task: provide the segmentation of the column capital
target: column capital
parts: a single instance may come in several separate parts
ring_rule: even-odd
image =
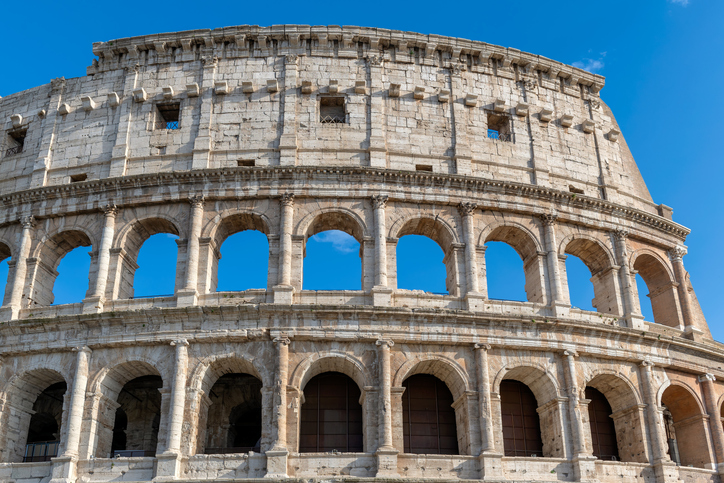
[[[385,347],[390,348],[395,345],[394,341],[386,339],[379,339],[376,341],[376,345],[381,347],[383,348]]]
[[[35,225],[35,220],[34,216],[30,215],[32,216],[25,216],[20,218],[20,222],[24,229],[25,228],[31,228]]]
[[[671,260],[674,261],[681,261],[684,255],[688,253],[686,247],[682,246],[677,246],[669,250],[668,254]]]
[[[280,195],[280,202],[282,206],[293,206],[294,202],[294,197],[296,196],[292,193],[286,192]]]
[[[170,345],[173,346],[187,347],[189,346],[189,342],[185,339],[179,339],[171,342]]]
[[[461,216],[464,217],[469,216],[473,214],[478,205],[472,202],[462,202],[458,204],[457,208]]]
[[[562,353],[564,356],[569,357],[578,357],[579,354],[576,351],[572,350],[563,350]]]
[[[707,381],[713,382],[716,381],[716,377],[712,374],[710,373],[706,373],[698,376],[697,380],[701,383]]]
[[[115,217],[119,211],[116,205],[112,201],[100,207],[100,210],[104,213],[106,217]]]
[[[190,203],[193,208],[202,208],[204,205],[204,196],[202,195],[193,195],[188,198],[189,203]]]
[[[551,213],[547,213],[545,214],[539,214],[538,216],[544,226],[554,226],[559,215]]]
[[[299,57],[297,54],[289,54],[285,56],[285,65],[290,65],[297,66],[298,61]]]
[[[375,209],[382,208],[382,209],[386,208],[386,205],[388,200],[388,196],[386,195],[373,195],[372,198],[372,202],[373,206]]]
[[[475,343],[474,345],[474,349],[477,350],[487,351],[491,349],[491,345],[489,344],[479,343]]]
[[[626,241],[629,235],[629,231],[625,229],[618,229],[611,232],[615,239],[619,241]]]
[[[79,346],[71,349],[73,353],[74,352],[84,353],[88,355],[89,355],[93,352],[92,351],[89,347],[85,346]]]
[[[291,342],[291,338],[284,336],[280,337],[275,337],[272,341],[273,343],[282,345],[283,346],[289,346]]]
[[[655,366],[654,363],[648,360],[644,360],[639,363],[639,366],[645,369],[649,369],[654,367]]]
[[[372,66],[379,67],[383,65],[384,59],[382,55],[369,55],[365,57],[365,58],[370,66]]]

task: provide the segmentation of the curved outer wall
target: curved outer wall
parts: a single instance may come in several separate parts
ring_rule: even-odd
[[[604,78],[519,50],[438,36],[352,27],[279,26],[230,28],[154,35],[94,44],[95,59],[85,78],[65,79],[0,99],[2,129],[0,171],[0,258],[11,258],[0,328],[0,480],[18,482],[178,479],[379,477],[552,481],[719,482],[719,464],[724,463],[724,431],[720,422],[724,350],[712,339],[682,261],[688,229],[671,221],[671,208],[654,204],[609,108],[599,99]],[[329,371],[346,373],[361,390],[363,453],[300,453],[300,411],[309,379]],[[261,381],[262,435],[257,453],[204,455],[212,385],[225,373],[246,373]],[[459,455],[416,455],[404,453],[402,403],[405,379],[415,374],[431,374],[443,381],[452,394]],[[109,459],[114,420],[124,385],[140,376],[161,377],[156,456]],[[329,228],[345,231],[361,242],[362,291],[302,291],[306,238]],[[233,294],[215,291],[221,244],[230,235],[249,228],[263,232],[270,242],[267,287]],[[506,456],[499,387],[504,379],[525,383],[535,395],[543,440],[542,457]],[[396,244],[406,234],[428,235],[444,249],[448,296],[397,289]],[[163,297],[133,299],[133,280],[140,245],[155,232],[179,235],[175,294]],[[21,462],[35,401],[51,383],[67,383],[59,419],[60,456],[49,462]],[[527,302],[491,300],[487,295],[485,242],[508,242],[524,260]],[[52,305],[57,263],[76,246],[92,246],[88,293],[82,304]],[[620,462],[595,459],[585,388],[597,388],[611,404]],[[595,313],[571,307],[564,264],[567,254],[580,257],[592,272]],[[646,280],[656,321],[643,320],[635,280],[637,272]],[[665,425],[670,413],[679,439],[681,466],[670,461]],[[163,115],[178,108],[178,129],[168,129]],[[325,109],[330,98],[342,111]]]

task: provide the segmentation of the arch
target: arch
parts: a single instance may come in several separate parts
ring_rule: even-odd
[[[296,388],[300,391],[303,391],[306,384],[311,378],[324,372],[339,372],[348,376],[358,385],[360,389],[373,385],[371,375],[364,364],[358,359],[346,353],[338,351],[322,351],[310,355],[300,362],[295,368],[290,379],[290,385]]]
[[[322,232],[330,230],[337,230],[345,232],[354,238],[361,244],[368,232],[365,222],[358,214],[352,210],[341,207],[332,207],[313,212],[306,215],[297,223],[296,229],[294,234],[304,236],[306,241],[310,237]]]
[[[53,288],[58,275],[57,268],[64,256],[80,246],[93,246],[91,235],[84,228],[74,227],[64,227],[63,230],[54,234],[45,236],[34,250],[35,263],[30,263],[28,269],[31,286],[28,297],[28,304],[47,305],[53,304],[54,299]]]
[[[596,389],[605,395],[609,401],[614,412],[627,410],[629,408],[643,404],[641,397],[635,385],[627,378],[621,374],[613,371],[603,370],[595,370],[590,376],[584,386],[590,386]]]
[[[673,272],[669,264],[658,254],[650,249],[642,248],[634,252],[630,259],[631,269],[641,275],[648,289],[654,318],[654,322],[671,327],[683,329],[683,319],[677,293],[677,286]]]
[[[390,237],[398,239],[408,235],[417,235],[424,236],[431,239],[436,242],[447,256],[453,245],[459,243],[459,240],[455,230],[447,221],[438,216],[434,217],[426,215],[418,215],[414,217],[400,218],[393,223],[388,232]]]
[[[0,431],[0,451],[2,462],[22,462],[25,454],[26,445],[32,417],[36,413],[35,404],[42,392],[56,384],[65,384],[66,388],[63,407],[67,398],[67,381],[59,371],[49,368],[33,368],[13,376],[5,385],[4,390],[5,401],[2,416],[2,431]],[[58,451],[62,450],[66,428],[63,428],[65,421],[61,420],[57,421],[61,443]]]
[[[493,380],[492,392],[499,392],[500,384],[504,379],[511,379],[523,383],[531,389],[535,396],[539,406],[542,406],[552,400],[561,396],[558,383],[554,375],[550,373],[548,369],[535,363],[527,362],[523,365],[517,365],[512,367],[505,365],[498,371]]]
[[[402,398],[404,452],[415,454],[459,454],[459,449],[456,418],[453,396],[447,385],[437,377],[427,374],[413,374],[403,381],[404,390]]]
[[[531,257],[544,251],[538,239],[531,230],[521,224],[513,222],[492,223],[485,227],[481,232],[478,239],[478,245],[483,245],[490,241],[504,242],[514,248],[525,264]]]
[[[245,373],[253,376],[260,380],[265,386],[270,387],[272,384],[267,371],[260,372],[255,365],[255,359],[246,357],[242,354],[232,353],[210,355],[199,362],[188,380],[188,387],[208,394],[209,390],[222,375],[230,373]]]
[[[683,466],[693,466],[703,468],[707,468],[716,463],[713,457],[711,445],[708,436],[709,432],[708,419],[701,402],[696,393],[686,384],[679,381],[672,381],[661,391],[661,405],[665,407],[663,421],[669,443],[669,454],[672,460]]]
[[[470,383],[467,373],[457,361],[442,356],[430,354],[405,361],[395,373],[393,379],[393,387],[401,387],[404,381],[413,375],[420,374],[428,374],[436,377],[445,383],[450,390],[455,400],[459,398],[466,392],[471,390]]]
[[[594,237],[583,234],[573,234],[565,237],[559,244],[559,256],[563,256],[567,254],[575,256],[581,259],[591,272],[593,277],[600,272],[615,265],[615,259],[610,249],[603,243]]]

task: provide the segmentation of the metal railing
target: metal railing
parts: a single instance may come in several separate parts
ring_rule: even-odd
[[[511,133],[500,133],[499,131],[488,129],[487,133],[487,137],[490,139],[502,141],[506,142],[510,142],[512,140],[512,136]]]
[[[344,124],[346,121],[345,117],[335,116],[324,116],[320,118],[320,123],[325,124]]]
[[[10,148],[6,150],[5,156],[10,156],[21,153],[23,150],[23,145],[19,145]]]
[[[115,458],[126,457],[153,457],[156,455],[155,451],[137,450],[114,450],[111,456]]]
[[[247,453],[251,451],[256,452],[260,452],[260,446],[255,446],[253,447],[238,447],[216,448],[205,448],[204,453],[208,455],[215,454],[238,454]]]
[[[51,458],[57,457],[60,442],[56,441],[52,441],[48,442],[39,442],[26,444],[25,454],[23,458],[23,462],[45,462],[50,461]]]
[[[179,129],[179,121],[159,121],[154,124],[154,130],[175,130]]]

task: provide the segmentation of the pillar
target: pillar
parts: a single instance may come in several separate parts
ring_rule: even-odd
[[[14,273],[10,287],[10,296],[6,298],[6,304],[3,311],[3,320],[18,319],[22,301],[22,296],[27,274],[27,261],[31,245],[32,231],[35,221],[34,216],[27,216],[21,218],[22,231],[19,245],[14,262]]]
[[[591,481],[596,479],[595,457],[586,453],[585,440],[582,409],[579,400],[579,395],[577,383],[577,373],[575,359],[577,355],[575,352],[567,350],[562,353],[565,359],[564,364],[564,370],[568,395],[568,403],[569,419],[572,436],[572,445],[573,453],[572,458],[574,466],[575,478],[578,481]]]
[[[110,252],[113,242],[115,227],[115,220],[118,210],[114,203],[109,203],[102,208],[104,215],[104,222],[100,247],[98,251],[98,268],[94,286],[91,296],[84,300],[83,313],[97,313],[102,311],[109,274],[110,260]]]
[[[384,98],[386,91],[383,85],[383,66],[384,60],[382,55],[371,55],[366,58],[369,72],[370,102],[369,114],[370,118],[369,139],[369,154],[370,166],[374,168],[387,168],[387,157],[386,134],[384,118],[385,114],[385,102]]]
[[[281,210],[280,225],[279,258],[279,275],[277,285],[273,288],[274,294],[274,303],[281,304],[291,305],[293,301],[293,288],[291,284],[292,246],[293,212],[294,204],[294,195],[290,193],[283,193],[280,199],[280,212]]]
[[[296,120],[297,98],[298,91],[297,84],[299,55],[295,54],[289,54],[284,57],[284,90],[282,95],[283,105],[282,112],[283,116],[282,127],[282,131],[279,142],[280,165],[285,166],[292,166],[296,165],[297,151],[297,135],[296,131],[298,123]]]
[[[458,205],[458,210],[463,222],[463,231],[465,247],[466,289],[466,293],[465,297],[470,311],[481,311],[484,307],[484,298],[480,291],[480,287],[478,274],[477,253],[474,228],[474,214],[477,204],[470,202],[463,202]]]
[[[391,303],[391,297],[392,291],[388,286],[387,268],[388,262],[387,256],[386,231],[386,206],[388,199],[388,195],[375,195],[371,198],[374,210],[375,234],[375,271],[374,286],[372,290],[373,305],[378,306],[389,306]]]
[[[186,392],[187,367],[188,363],[188,348],[189,344],[185,338],[171,342],[171,346],[175,347],[174,378],[172,383],[169,416],[167,424],[167,443],[165,452],[157,457],[157,479],[176,479],[180,474],[181,440],[183,429]]]
[[[716,380],[715,376],[709,373],[699,375],[698,380],[701,385],[705,407],[709,417],[710,430],[712,435],[712,439],[717,466],[716,467],[720,475],[724,475],[724,428],[722,425],[721,413],[717,405],[716,394],[713,382]]]
[[[390,349],[395,343],[390,340],[380,339],[376,340],[379,372],[378,376],[380,389],[379,394],[380,402],[378,410],[380,412],[379,423],[379,447],[376,453],[377,459],[377,477],[394,477],[398,476],[397,467],[397,457],[398,451],[394,448],[393,441],[392,418],[391,381],[391,360]]]
[[[551,214],[545,214],[540,216],[544,229],[545,246],[548,271],[548,276],[551,294],[550,295],[550,305],[554,311],[554,316],[562,316],[567,315],[570,306],[564,303],[563,285],[560,272],[555,231],[555,226],[557,215]]]
[[[277,345],[277,355],[275,380],[273,398],[272,427],[272,448],[266,452],[267,460],[267,472],[266,477],[271,478],[287,477],[287,458],[289,453],[287,447],[287,401],[288,365],[290,339],[284,335],[273,339],[273,343]]]
[[[628,256],[628,252],[626,240],[628,236],[628,231],[624,230],[617,230],[612,233],[615,241],[616,254],[618,258],[620,281],[624,306],[624,317],[628,327],[638,329],[644,329],[643,318],[640,314],[640,309],[634,295],[633,285],[634,283],[633,275],[629,269]]]
[[[89,365],[89,358],[92,351],[86,346],[73,349],[77,353],[76,362],[76,368],[73,382],[68,420],[67,441],[64,456],[78,457],[79,449],[81,429],[87,385]]]
[[[187,247],[187,260],[184,287],[177,295],[177,306],[191,306],[196,304],[198,293],[198,279],[200,248],[200,239],[202,226],[204,207],[204,200],[203,196],[193,196],[188,199],[191,206],[189,221],[189,231]]]
[[[699,341],[704,334],[702,328],[697,327],[693,312],[693,307],[686,281],[686,271],[683,264],[683,257],[686,253],[686,248],[678,246],[669,251],[669,256],[672,262],[675,278],[678,285],[677,288],[683,319],[685,333],[695,340]]]
[[[474,344],[476,364],[476,376],[478,389],[479,420],[482,445],[479,457],[482,476],[483,480],[502,479],[502,453],[496,452],[494,430],[494,420],[491,403],[491,389],[489,371],[488,352],[492,346],[486,344]]]

